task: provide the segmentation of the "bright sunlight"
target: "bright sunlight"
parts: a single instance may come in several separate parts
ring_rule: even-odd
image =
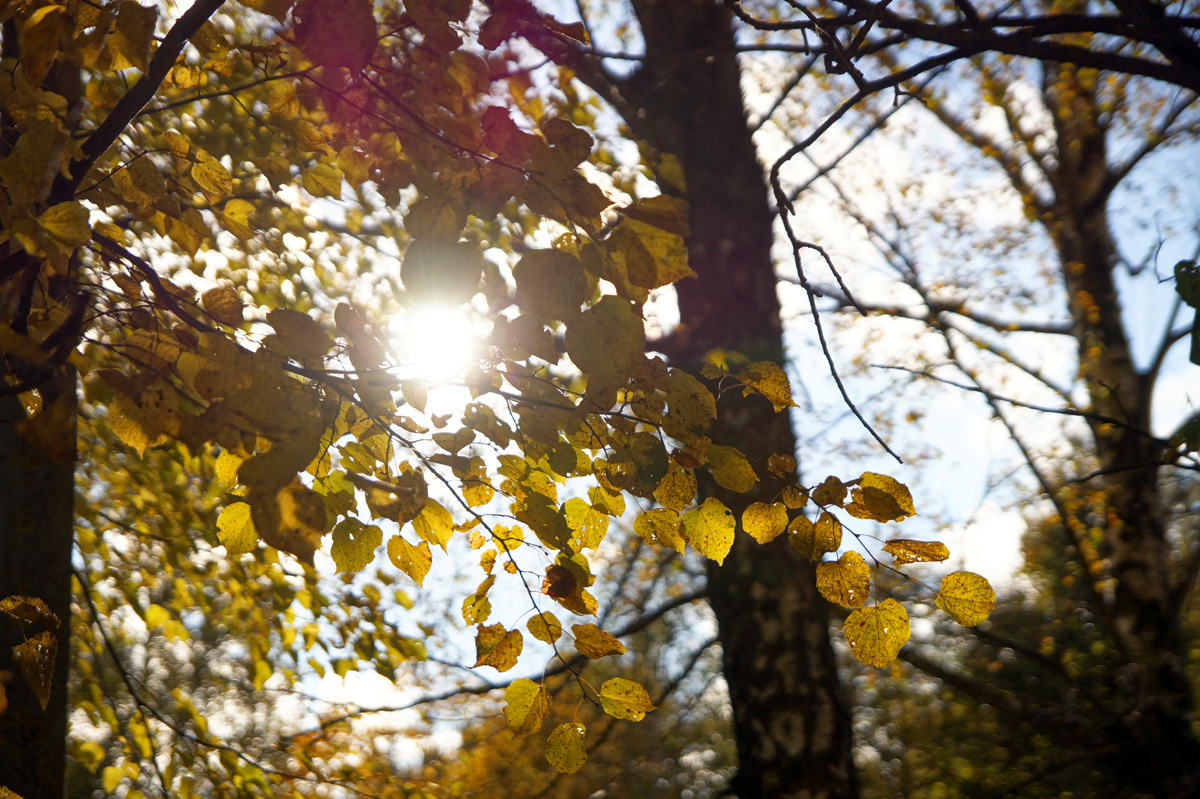
[[[478,358],[479,340],[468,317],[457,307],[428,305],[409,309],[390,326],[393,340],[406,372],[435,380],[456,377]]]

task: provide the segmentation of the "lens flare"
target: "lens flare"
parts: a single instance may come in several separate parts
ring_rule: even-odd
[[[405,315],[392,326],[394,338],[406,371],[416,376],[434,379],[448,379],[460,374],[478,359],[479,341],[471,322],[461,310],[451,307],[423,306],[409,309]]]

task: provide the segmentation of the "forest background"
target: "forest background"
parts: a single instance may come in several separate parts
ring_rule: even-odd
[[[940,9],[691,2],[576,7],[587,24],[563,23],[523,3],[322,4],[10,4],[5,7],[6,372],[5,507],[2,594],[43,599],[70,627],[71,659],[46,607],[21,599],[8,604],[6,745],[26,747],[0,782],[26,797],[61,794],[62,771],[23,767],[71,748],[71,792],[129,795],[357,791],[373,795],[665,791],[746,796],[1099,792],[1118,783],[1128,795],[1193,795],[1196,746],[1190,614],[1196,559],[1189,475],[1195,442],[1181,369],[1194,244],[1196,23],[1187,5],[1121,4],[1113,11]],[[882,441],[916,461],[936,461],[920,422],[933,390],[975,394],[1003,431],[987,495],[1025,507],[1026,575],[988,625],[969,635],[930,616],[933,604],[969,624],[988,614],[990,589],[964,574],[930,589],[889,565],[946,558],[936,523],[961,528],[963,513],[929,496],[963,488],[916,489],[918,518],[881,554],[871,525],[912,515],[908,473],[876,459],[859,480],[800,480],[792,457],[857,475]],[[388,319],[398,308],[473,299],[460,327],[491,319],[486,358],[455,393],[386,352]],[[538,595],[586,618],[572,630],[579,656],[560,651],[562,624],[539,604],[527,634],[557,648],[510,683],[469,676],[459,620],[474,624],[475,674],[514,668],[524,642],[511,608]],[[881,442],[847,445],[820,417],[819,366],[828,353],[845,362]],[[330,704],[331,678],[374,671],[402,688],[396,705]],[[779,300],[794,292],[827,326],[816,350],[784,342]],[[879,666],[901,655],[888,676],[836,664],[827,598],[849,610],[844,653]],[[458,733],[462,747],[429,746],[421,766],[396,742]],[[813,400],[787,419],[794,398],[776,365],[790,362]],[[478,556],[486,578],[477,590],[452,582]],[[503,714],[480,723],[485,694],[502,695]],[[648,313],[651,350],[667,358],[643,360],[640,310]],[[544,747],[531,733],[552,713],[554,728]],[[74,368],[83,373],[83,406],[75,413]],[[1178,260],[1178,299],[1161,283]],[[422,709],[420,718],[381,712],[402,704]],[[632,537],[617,521],[637,505]],[[767,178],[760,164],[787,149]],[[582,495],[567,479],[595,480]]]

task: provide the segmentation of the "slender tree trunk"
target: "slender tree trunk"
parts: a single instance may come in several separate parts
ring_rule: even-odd
[[[29,624],[25,630],[11,618],[0,618],[0,675],[6,675],[7,712],[0,716],[0,787],[6,787],[25,799],[60,799],[64,793],[65,749],[67,722],[67,681],[69,658],[74,485],[72,458],[55,458],[16,426],[26,417],[16,396],[0,397],[0,597],[11,595],[33,596],[43,600],[62,622],[55,632],[57,647],[48,703],[45,710],[13,661],[12,648],[43,627]],[[62,369],[39,388],[46,409],[62,398],[54,413],[69,429],[59,431],[64,439],[73,441],[76,399],[74,370]]]
[[[719,348],[757,360],[784,361],[775,274],[771,257],[773,218],[764,177],[746,121],[729,12],[717,0],[633,0],[646,45],[646,60],[636,73],[618,84],[631,128],[661,153],[675,155],[683,166],[692,233],[688,241],[690,264],[699,277],[676,284],[682,324],[669,346],[675,366],[697,367],[706,353]],[[815,589],[813,569],[780,538],[767,547],[756,543],[738,527],[737,541],[723,566],[710,568],[709,593],[723,645],[724,674],[730,695],[740,768],[732,789],[740,799],[850,797],[857,794],[849,711],[843,700],[830,639],[828,608]],[[764,399],[738,399],[720,403],[714,439],[735,442],[761,473],[771,453],[795,453],[796,441],[787,413],[776,413]],[[764,482],[748,494],[734,494],[709,483],[701,491],[722,501],[739,517],[748,503],[774,500],[775,488]]]
[[[1047,171],[1055,197],[1044,219],[1060,257],[1078,351],[1081,377],[1087,387],[1092,413],[1123,421],[1127,426],[1091,422],[1107,510],[1105,533],[1109,570],[1115,584],[1108,613],[1113,636],[1127,665],[1122,677],[1129,690],[1120,735],[1126,739],[1118,765],[1132,787],[1160,796],[1200,796],[1200,748],[1192,724],[1195,707],[1186,673],[1186,654],[1179,628],[1183,592],[1173,569],[1158,464],[1164,458],[1162,444],[1149,435],[1154,376],[1140,373],[1133,362],[1113,274],[1119,258],[1108,225],[1107,203],[1113,186],[1096,88],[1099,77],[1068,66],[1046,65],[1045,94],[1057,137],[1056,167]]]

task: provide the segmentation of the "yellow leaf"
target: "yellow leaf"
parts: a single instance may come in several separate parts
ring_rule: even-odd
[[[856,552],[847,552],[836,562],[821,562],[816,567],[816,581],[818,589],[822,596],[829,601],[847,608],[861,608],[865,603],[870,586],[870,571],[862,556]]]
[[[202,294],[201,303],[206,313],[217,322],[234,327],[238,326],[244,321],[243,314],[244,305],[236,289],[226,286],[210,289]]]
[[[248,241],[256,236],[256,232],[250,220],[251,215],[255,212],[255,207],[251,202],[240,199],[230,199],[225,205],[222,212],[222,216],[225,228],[241,241]]]
[[[565,337],[566,349],[575,365],[589,376],[589,387],[624,385],[643,356],[645,341],[643,321],[630,302],[619,297],[608,295],[570,322]]]
[[[480,584],[475,593],[469,596],[464,600],[462,610],[462,617],[467,624],[475,624],[484,622],[490,615],[491,607],[488,593],[496,579],[494,575],[488,577]]]
[[[304,172],[302,176],[302,184],[304,189],[314,197],[325,197],[340,198],[342,190],[343,174],[338,167],[328,164],[317,164]]]
[[[646,713],[655,709],[645,688],[637,682],[620,678],[614,678],[607,681],[602,685],[600,693],[601,706],[605,713],[616,718],[634,721],[641,721]]]
[[[42,624],[57,629],[61,623],[57,615],[53,613],[42,599],[36,597],[13,595],[0,600],[0,610],[14,618],[24,621]]]
[[[82,246],[90,240],[91,234],[89,223],[90,212],[76,200],[55,205],[46,210],[37,220],[37,224],[45,231],[63,248],[72,249]]]
[[[248,496],[255,528],[263,542],[270,546],[293,555],[303,562],[311,565],[313,555],[320,546],[321,540],[328,528],[327,513],[322,497],[301,483],[297,477],[290,484],[273,492],[251,492]],[[238,472],[244,480],[252,458]]]
[[[733,513],[725,505],[715,498],[708,498],[697,508],[682,515],[683,536],[700,554],[721,564],[733,545],[736,523]]]
[[[234,557],[254,550],[258,542],[258,537],[253,524],[250,505],[244,502],[236,502],[223,508],[217,520],[218,539],[225,546],[228,557]]]
[[[446,545],[452,536],[454,531],[453,519],[449,511],[437,501],[430,499],[417,517],[412,522],[414,530],[421,539],[440,546],[445,551]]]
[[[139,157],[112,173],[112,183],[122,197],[131,204],[146,206],[155,202],[164,194],[167,181],[149,157]]]
[[[965,626],[973,626],[985,621],[995,606],[995,594],[993,589],[985,578],[972,572],[957,571],[944,576],[936,601],[937,606],[947,613],[959,623]]]
[[[47,707],[51,690],[55,660],[57,651],[57,640],[53,632],[45,631],[28,638],[20,644],[12,647],[12,658],[23,677],[33,691],[43,709]]]
[[[836,551],[841,546],[842,528],[840,523],[833,515],[823,511],[815,525],[808,517],[798,516],[789,526],[789,544],[802,555],[812,561],[819,561],[825,553]]]
[[[711,445],[708,450],[708,467],[714,479],[721,487],[740,493],[746,493],[757,483],[758,479],[750,462],[736,448],[717,445]]]
[[[752,393],[760,394],[769,400],[776,412],[795,406],[787,374],[780,365],[773,362],[759,361],[751,364],[736,375],[746,387],[744,395],[748,396]]]
[[[668,508],[660,508],[643,512],[635,519],[634,526],[635,533],[648,543],[659,544],[666,546],[682,554],[685,547],[685,542],[680,532],[681,520],[677,512]]]
[[[586,657],[596,659],[610,655],[626,653],[626,647],[614,636],[589,623],[582,625],[573,625],[572,630],[575,637],[575,644],[578,651]]]
[[[857,485],[852,488],[851,495],[852,502],[845,506],[846,511],[857,518],[868,519],[881,522],[896,521],[915,515],[915,511],[911,495],[907,487],[887,475],[866,472],[860,478]]]
[[[513,276],[516,282],[518,294],[524,306],[540,316],[556,320],[568,320],[578,314],[581,305],[587,300],[590,293],[587,276],[582,265],[574,255],[560,250],[537,250],[525,254],[513,269]]]
[[[168,440],[168,435],[179,431],[178,399],[174,389],[162,381],[145,388],[135,400],[122,393],[118,393],[108,408],[110,424],[113,431],[122,442],[138,451],[138,455],[143,455],[146,449],[160,444]]]
[[[123,774],[122,770],[115,766],[106,766],[102,772],[102,785],[106,794],[115,795],[116,788],[119,786],[123,778]]]
[[[896,539],[885,543],[883,550],[892,556],[896,564],[900,565],[917,562],[940,562],[948,559],[949,551],[945,544],[938,542],[930,542],[902,539]]]
[[[755,502],[746,508],[742,516],[742,523],[743,529],[760,543],[767,543],[775,539],[785,531],[788,525],[788,518],[787,507],[782,503],[769,503]]]
[[[339,572],[356,572],[366,567],[374,558],[375,549],[382,543],[383,535],[381,528],[374,525],[365,525],[357,519],[350,517],[339,522],[332,531],[331,555]]]
[[[845,499],[847,492],[847,486],[838,478],[829,475],[820,485],[813,489],[810,495],[813,501],[822,507],[831,505],[841,506]]]
[[[555,615],[548,611],[541,611],[527,622],[527,630],[537,639],[548,644],[553,644],[561,637],[563,630],[561,624]]]
[[[787,508],[794,510],[803,508],[808,503],[808,496],[806,492],[796,486],[788,485],[781,490],[781,498]]]
[[[154,7],[144,7],[134,0],[124,0],[121,4],[113,31],[108,38],[108,44],[113,56],[111,67],[114,71],[135,68],[144,72],[148,66],[158,10]]]
[[[580,548],[591,549],[599,546],[603,541],[609,527],[609,517],[594,508],[581,498],[572,498],[563,504],[564,516],[570,529],[575,533],[575,537]]]
[[[421,586],[426,575],[431,568],[432,560],[429,544],[423,541],[415,546],[411,544],[402,536],[397,535],[389,540],[387,550],[389,558],[394,565]]]
[[[19,45],[20,61],[30,85],[36,86],[42,83],[60,52],[64,35],[68,33],[72,27],[70,14],[64,5],[50,4],[41,7],[29,14],[20,30]]]
[[[690,374],[678,369],[672,369],[669,373],[666,389],[668,408],[668,412],[663,421],[663,430],[672,437],[689,444],[694,443],[701,439],[712,421],[716,419],[716,402],[711,392],[697,379]]]
[[[854,610],[844,622],[844,634],[854,657],[868,666],[886,667],[893,661],[910,636],[908,615],[904,608],[893,599],[889,598],[874,606]]]
[[[547,761],[560,773],[573,774],[580,769],[587,759],[584,743],[586,732],[584,725],[576,723],[565,723],[555,728],[547,739],[546,752]]]
[[[192,177],[211,201],[217,202],[226,198],[232,189],[232,176],[218,160],[206,153],[202,153],[191,169]]]
[[[521,735],[538,732],[549,712],[549,698],[544,686],[522,677],[512,682],[505,690],[505,715],[508,725],[516,734]]]
[[[286,119],[291,119],[298,115],[300,107],[295,84],[289,80],[279,80],[272,83],[268,92],[268,109],[271,113]]]
[[[679,512],[692,502],[696,495],[697,489],[697,483],[695,475],[689,470],[684,469],[672,459],[667,473],[659,482],[653,493],[654,499],[666,508]]]
[[[523,647],[523,637],[519,630],[506,631],[502,624],[480,626],[477,631],[476,644],[477,660],[473,667],[490,666],[501,672],[509,670],[515,665]]]

